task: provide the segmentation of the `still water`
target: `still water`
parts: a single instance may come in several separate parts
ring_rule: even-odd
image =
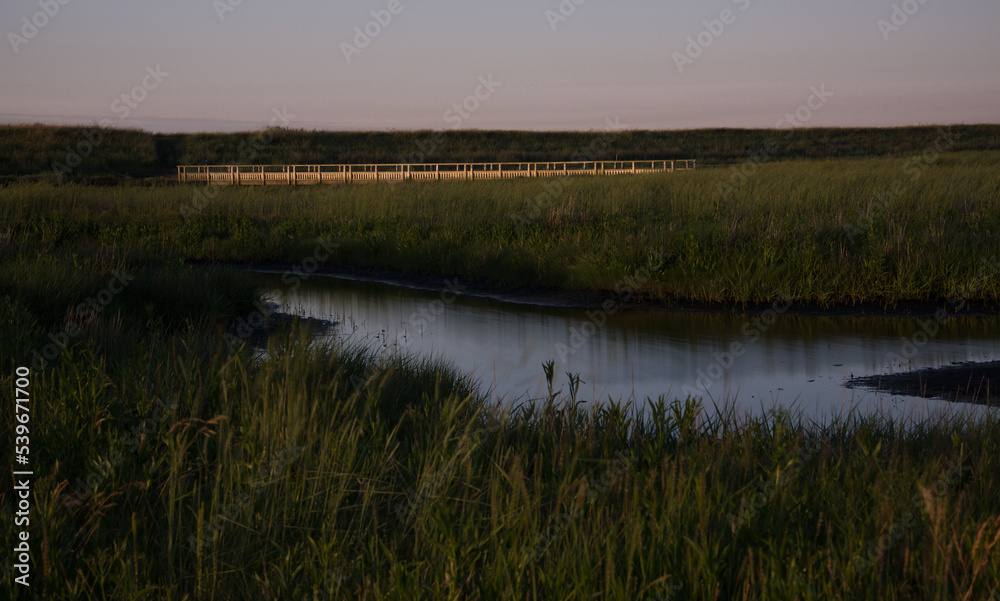
[[[794,316],[783,307],[748,315],[691,314],[654,311],[605,312],[561,307],[528,305],[455,293],[462,287],[442,280],[438,290],[423,290],[382,283],[313,275],[293,288],[283,286],[279,274],[260,274],[272,297],[288,313],[338,322],[331,335],[380,348],[395,349],[444,360],[477,379],[492,396],[512,401],[543,397],[546,387],[542,366],[545,361],[555,360],[556,387],[568,385],[566,371],[583,379],[578,398],[589,400],[643,400],[666,394],[669,399],[694,394],[752,412],[777,405],[790,408],[814,419],[824,419],[854,409],[863,413],[878,408],[919,417],[945,407],[968,409],[967,405],[848,388],[844,382],[851,377],[943,366],[958,362],[1000,360],[1000,317],[957,317],[936,329],[927,319]]]

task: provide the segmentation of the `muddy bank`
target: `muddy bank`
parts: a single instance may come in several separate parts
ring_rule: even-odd
[[[435,277],[384,270],[322,267],[309,277],[328,277],[382,283],[414,289],[433,291],[459,289],[461,294],[519,304],[586,309],[597,309],[610,302],[616,310],[641,310],[686,313],[739,314],[757,314],[773,308],[773,303],[741,304],[703,303],[684,299],[656,300],[624,297],[612,291],[573,291],[539,288],[512,288],[472,282],[460,277]],[[804,316],[881,317],[930,317],[943,308],[950,315],[976,316],[1000,314],[1000,306],[977,303],[961,304],[944,300],[936,303],[905,301],[886,306],[868,303],[824,306],[781,299],[776,301],[782,308],[781,314]],[[229,268],[265,273],[284,273],[295,269],[296,265],[280,263],[260,263],[256,264],[230,264]]]
[[[274,303],[268,303],[259,307],[252,313],[232,320],[226,325],[225,338],[231,346],[245,343],[255,349],[266,349],[270,339],[277,334],[290,332],[295,325],[304,326],[309,337],[313,338],[328,332],[336,326],[338,322],[307,317],[301,317],[278,311],[281,307]]]
[[[910,372],[848,379],[847,386],[865,388],[895,395],[904,395],[995,406],[1000,396],[1000,361],[980,363],[964,363],[936,368],[929,368]]]

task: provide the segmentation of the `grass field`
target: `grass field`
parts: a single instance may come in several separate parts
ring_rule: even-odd
[[[636,298],[660,302],[735,304],[766,302],[786,293],[814,306],[932,302],[955,296],[995,306],[1000,296],[1000,152],[946,153],[932,161],[892,159],[787,162],[760,165],[745,181],[726,170],[600,178],[418,183],[387,185],[239,188],[183,186],[92,186],[16,184],[0,188],[0,216],[10,248],[68,249],[97,244],[175,261],[234,262],[302,261],[322,237],[338,245],[326,263],[331,267],[364,267],[435,276],[457,276],[495,286],[574,291],[613,291],[628,287]]]
[[[450,366],[354,346],[319,346],[294,327],[274,337],[265,353],[233,342],[233,322],[252,311],[261,294],[246,273],[218,268],[219,262],[303,262],[321,242],[333,249],[325,264],[455,276],[502,287],[629,293],[646,301],[739,304],[792,295],[815,306],[935,301],[954,295],[995,308],[1000,292],[996,270],[1000,245],[1000,151],[963,151],[912,163],[894,157],[765,163],[744,178],[726,169],[649,176],[293,188],[215,188],[190,186],[11,183],[0,188],[0,381],[14,392],[20,367],[34,367],[24,388],[30,396],[32,587],[14,587],[12,554],[0,558],[0,597],[20,599],[508,599],[970,599],[1000,599],[1000,438],[995,410],[934,416],[916,423],[881,414],[853,414],[819,425],[780,411],[749,417],[687,399],[655,399],[643,410],[606,401],[579,408],[578,379],[550,372],[547,397],[501,408]],[[0,434],[15,441],[15,403],[0,403]],[[12,516],[19,497],[4,486],[0,506]],[[20,529],[9,518],[0,525],[2,540],[14,541]],[[14,447],[4,445],[2,464],[14,466]]]

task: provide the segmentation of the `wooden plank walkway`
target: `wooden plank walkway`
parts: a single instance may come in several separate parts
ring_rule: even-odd
[[[612,175],[696,170],[696,159],[683,160],[611,161],[512,163],[371,164],[345,165],[201,165],[177,167],[177,181],[220,185],[292,185],[410,180],[468,180],[589,175]]]

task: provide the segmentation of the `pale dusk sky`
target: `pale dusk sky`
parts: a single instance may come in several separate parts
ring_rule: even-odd
[[[1000,123],[1000,3],[995,0],[847,0],[823,3],[788,0],[715,0],[711,1],[597,0],[367,0],[349,3],[326,0],[93,0],[5,0],[0,6],[0,69],[0,122],[96,123],[158,131],[223,131],[256,129],[271,124],[276,109],[289,117],[279,125],[310,129],[604,129],[609,118],[630,129],[674,129],[708,127],[773,127],[787,114],[810,103],[808,126],[892,126],[916,124]]]

